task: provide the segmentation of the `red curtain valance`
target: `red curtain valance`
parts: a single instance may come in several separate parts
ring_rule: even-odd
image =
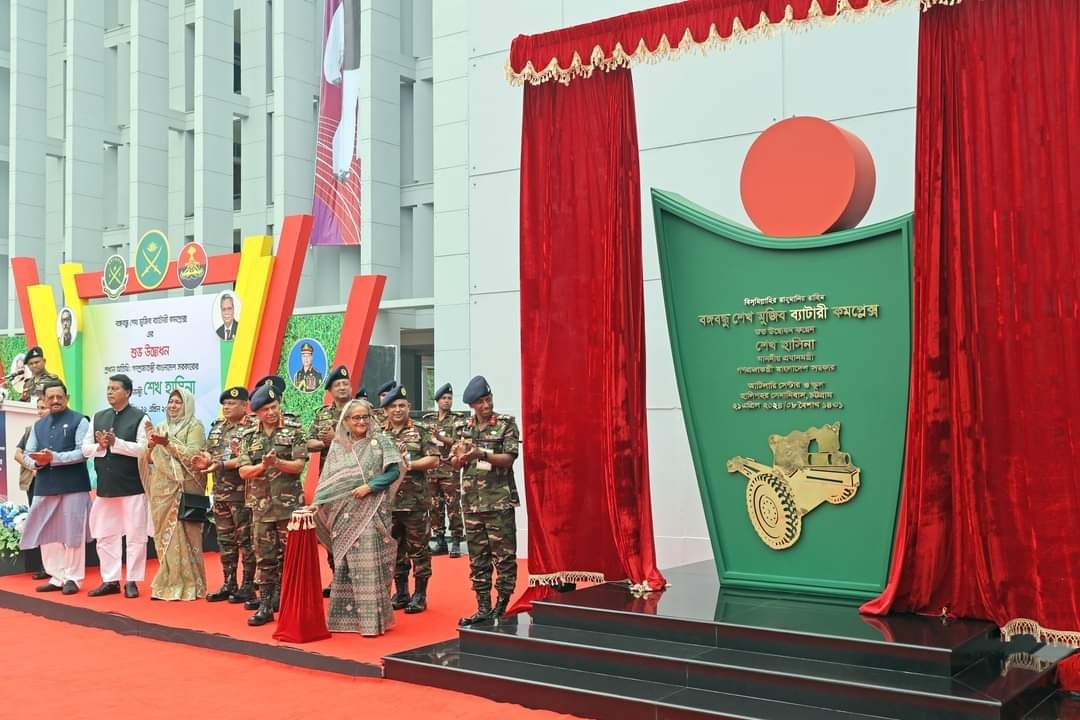
[[[936,5],[956,5],[961,0],[689,0],[535,35],[520,35],[513,40],[506,72],[511,84],[538,84],[554,80],[567,85],[574,77],[589,77],[595,69],[609,70],[643,61],[652,61],[687,50],[723,47],[732,41],[740,42],[767,35],[786,26],[831,20],[837,16],[853,13],[876,13],[918,1],[924,10]]]

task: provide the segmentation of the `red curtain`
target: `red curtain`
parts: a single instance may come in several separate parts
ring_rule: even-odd
[[[594,49],[599,48],[604,59],[609,60],[616,55],[616,44],[624,54],[632,55],[643,42],[647,53],[666,52],[669,47],[678,47],[688,30],[694,43],[709,42],[712,25],[717,29],[713,40],[727,39],[758,27],[764,14],[769,24],[827,17],[850,11],[878,10],[894,4],[899,0],[687,0],[536,35],[519,35],[512,44],[509,62],[510,72],[530,82],[570,79],[549,75],[540,78],[535,74],[544,72],[553,58],[561,69],[573,67],[575,53],[586,66],[592,64]],[[660,41],[665,35],[667,39],[666,48]],[[532,70],[526,68],[531,62]]]
[[[582,580],[626,580],[660,589],[665,583],[655,564],[649,483],[645,398],[645,354],[638,148],[631,71],[618,70],[564,87],[555,83],[525,87],[522,139],[520,213],[521,331],[525,484],[528,507],[530,581],[535,584]],[[533,588],[523,603],[544,593]]]
[[[1080,639],[1080,545],[1075,524],[1080,516],[1080,266],[1080,145],[1075,138],[1080,104],[1080,4],[1074,0],[969,0],[954,8],[932,8],[921,20],[916,157],[914,331],[904,495],[889,583],[883,595],[863,607],[870,614],[901,610],[992,619],[1009,632],[1032,631],[1067,643]]]
[[[322,596],[318,544],[313,517],[308,513],[294,513],[290,523],[286,546],[280,596],[280,612],[273,638],[282,642],[303,643],[326,639],[332,637],[327,628],[326,613]]]

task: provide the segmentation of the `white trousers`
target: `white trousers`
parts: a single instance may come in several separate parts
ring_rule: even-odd
[[[344,70],[342,81],[341,116],[332,141],[332,170],[337,177],[344,178],[350,172],[354,153],[358,158],[360,139],[358,128],[358,116],[361,74],[358,70]]]
[[[44,569],[50,576],[50,584],[60,587],[67,581],[73,581],[79,587],[85,576],[85,545],[67,546],[61,543],[47,543],[40,546],[40,550]]]
[[[147,537],[153,531],[149,513],[149,507],[146,495],[138,494],[124,497],[96,498],[91,509],[89,522],[92,536],[96,538],[102,582],[118,582],[121,578],[122,550],[122,540],[126,535],[127,555],[126,581],[139,582],[145,579]]]

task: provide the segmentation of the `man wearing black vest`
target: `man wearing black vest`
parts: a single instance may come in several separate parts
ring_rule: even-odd
[[[87,518],[90,507],[90,480],[81,446],[90,426],[87,418],[69,409],[66,387],[58,380],[45,386],[45,398],[49,413],[35,423],[27,441],[24,462],[26,468],[37,471],[35,479],[35,495],[21,539],[20,548],[27,549],[40,546],[44,567],[50,578],[49,583],[36,587],[37,592],[61,591],[67,595],[77,593],[85,574],[85,543],[89,536]]]
[[[105,392],[110,407],[95,414],[91,433],[87,433],[83,443],[83,452],[87,458],[93,458],[97,479],[97,495],[90,513],[91,534],[96,538],[102,581],[101,585],[87,594],[93,597],[120,593],[122,538],[126,536],[126,582],[124,593],[127,598],[138,597],[138,583],[145,579],[146,545],[149,532],[149,508],[138,462],[147,448],[146,415],[128,402],[133,389],[131,379],[123,374],[111,375]]]

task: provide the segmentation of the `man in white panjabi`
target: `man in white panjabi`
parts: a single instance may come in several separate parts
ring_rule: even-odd
[[[123,590],[125,597],[136,598],[139,593],[137,584],[145,579],[147,537],[153,532],[140,460],[145,455],[147,446],[146,415],[129,403],[133,383],[127,375],[117,374],[109,378],[106,394],[109,407],[93,415],[92,433],[87,433],[82,447],[85,457],[93,458],[97,479],[96,495],[90,514],[90,531],[97,542],[102,584],[87,594],[94,597],[120,593],[122,539],[126,537],[126,583]]]

